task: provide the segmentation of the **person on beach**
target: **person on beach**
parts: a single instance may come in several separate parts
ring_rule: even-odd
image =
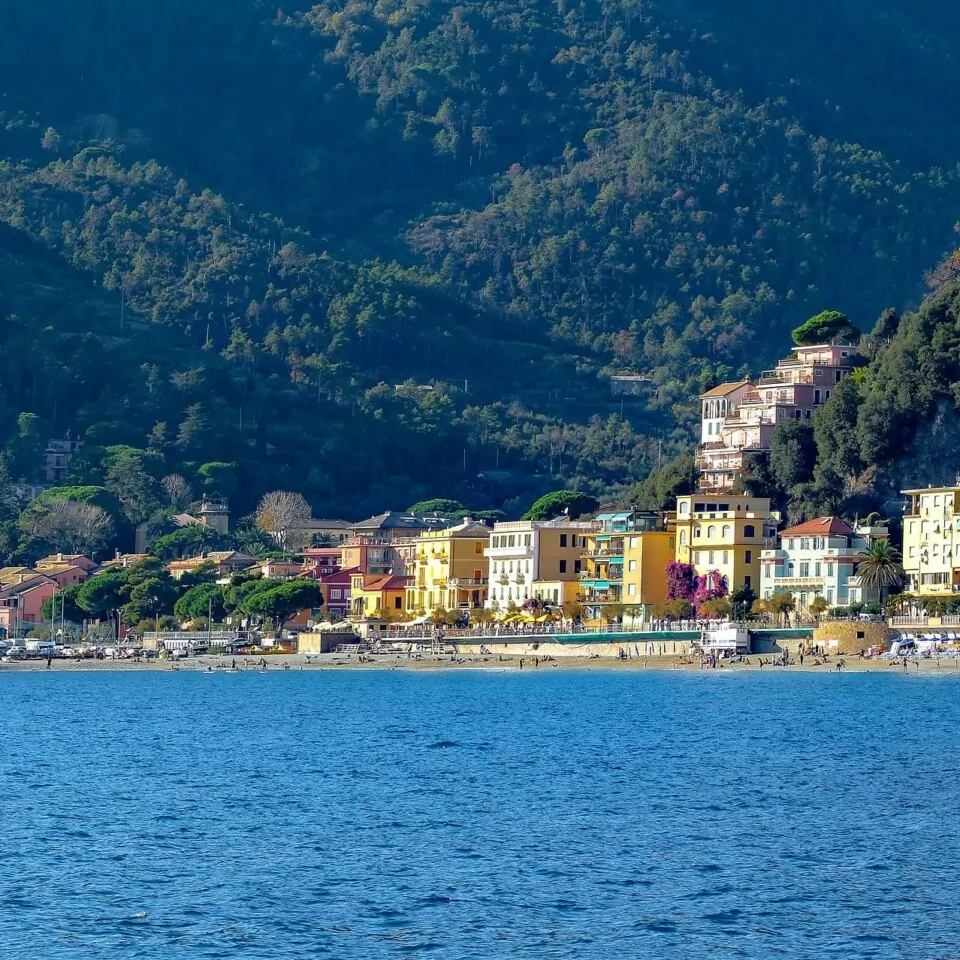
[[[51,669],[52,663],[52,655],[48,654],[47,659],[47,665],[46,667],[48,670]]]

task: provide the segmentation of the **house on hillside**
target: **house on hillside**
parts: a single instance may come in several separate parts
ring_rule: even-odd
[[[751,454],[764,455],[769,451],[773,432],[777,425],[789,420],[810,420],[815,409],[827,401],[836,385],[856,368],[857,348],[845,345],[823,344],[797,347],[773,369],[764,371],[756,382],[746,381],[722,384],[701,395],[701,442],[697,455],[697,464],[701,474],[700,489],[706,492],[726,493],[734,488],[737,480],[743,476],[746,457]]]

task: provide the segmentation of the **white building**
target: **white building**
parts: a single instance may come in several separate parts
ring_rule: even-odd
[[[852,526],[837,517],[821,517],[782,531],[779,536],[780,544],[776,549],[764,549],[761,554],[761,598],[768,598],[777,593],[792,593],[800,610],[807,609],[815,597],[822,596],[830,607],[847,606],[852,603],[878,601],[879,593],[876,588],[864,587],[856,576],[856,569],[861,556],[877,540],[889,538],[887,528],[882,526]]]
[[[702,408],[701,415],[702,422],[701,435],[701,445],[718,441],[726,418],[733,415],[739,404],[753,387],[749,380],[721,384],[700,396]]]
[[[564,597],[559,595],[557,584],[571,584],[571,592],[575,594],[583,566],[582,555],[586,546],[587,535],[595,528],[591,521],[576,521],[561,518],[551,521],[520,521],[495,523],[488,548],[484,551],[490,562],[487,608],[504,611],[512,604],[519,608],[529,599],[539,599],[563,601]],[[541,585],[549,581],[551,592],[545,592]]]

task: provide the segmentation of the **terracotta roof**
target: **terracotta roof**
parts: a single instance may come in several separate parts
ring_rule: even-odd
[[[396,590],[405,589],[412,578],[396,575],[377,576],[368,582],[363,587],[363,591],[373,591]]]
[[[723,383],[700,395],[701,399],[725,396],[744,386],[752,385],[750,380],[746,380],[735,382],[729,382]]]
[[[813,519],[781,532],[780,536],[809,536],[832,535],[851,537],[854,530],[844,521],[839,518],[830,516]]]

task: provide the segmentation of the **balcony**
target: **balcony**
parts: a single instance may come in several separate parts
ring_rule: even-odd
[[[822,589],[824,585],[824,577],[782,577],[776,576],[771,578],[776,588],[782,588],[784,587],[802,589]]]
[[[534,551],[532,546],[514,546],[512,547],[486,547],[484,550],[484,555],[490,558],[518,559],[533,558]]]
[[[489,581],[488,578],[484,578],[450,578],[448,582],[451,587],[462,587],[483,586],[488,585]]]
[[[623,548],[621,544],[620,549],[612,549],[600,548],[586,551],[581,555],[585,558],[593,558],[597,559],[612,558],[623,558]]]

